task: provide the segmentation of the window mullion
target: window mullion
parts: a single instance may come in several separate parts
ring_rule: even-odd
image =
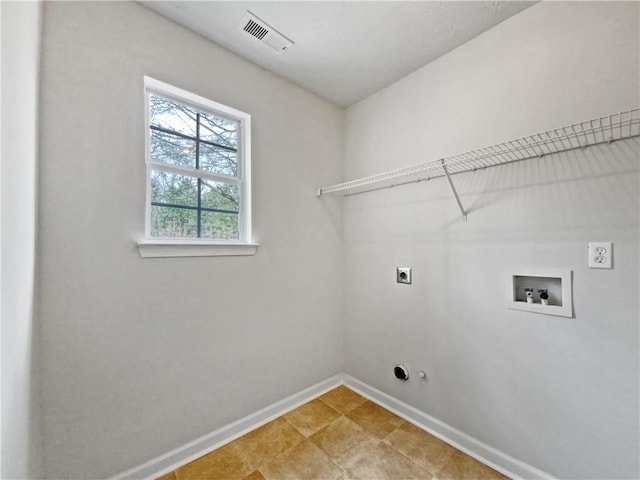
[[[189,135],[173,130],[165,128],[155,125],[150,125],[149,129],[150,128],[153,131],[155,131],[182,138],[182,139],[189,140],[195,140],[195,138]]]
[[[206,144],[229,152],[233,152],[237,153],[239,149],[231,147],[223,145],[210,141],[204,139],[200,139],[201,142]]]
[[[173,130],[165,128],[155,125],[150,125],[149,127],[151,130],[182,138],[186,140],[195,140],[198,138],[200,142],[204,143],[223,150],[231,152],[237,152],[238,149],[211,141],[203,139],[197,134],[197,137],[195,137]],[[197,112],[198,117],[201,115]]]

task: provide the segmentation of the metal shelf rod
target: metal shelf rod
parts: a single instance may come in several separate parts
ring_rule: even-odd
[[[439,160],[435,160],[325,187],[318,188],[316,192],[318,196],[330,195],[353,195],[381,189],[446,176],[464,218],[466,214],[451,178],[454,174],[472,171],[553,154],[640,136],[640,107],[629,110],[557,128],[522,138],[501,143],[458,154]]]

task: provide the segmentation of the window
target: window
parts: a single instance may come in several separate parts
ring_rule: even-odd
[[[180,251],[179,255],[197,254],[199,255],[255,254],[255,244],[251,244],[250,183],[250,115],[241,112],[145,76],[146,104],[146,162],[147,170],[146,241],[139,242],[141,255],[159,250],[166,253]],[[241,249],[232,246],[253,245],[253,251]],[[159,248],[159,246],[190,246],[193,248]],[[207,245],[227,248],[202,249]]]

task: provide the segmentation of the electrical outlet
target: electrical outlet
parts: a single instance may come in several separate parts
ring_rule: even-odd
[[[397,267],[397,283],[411,284],[412,283],[411,274],[411,268],[409,267]]]
[[[589,242],[589,249],[588,264],[589,268],[599,268],[612,269],[612,256],[613,254],[611,242]]]

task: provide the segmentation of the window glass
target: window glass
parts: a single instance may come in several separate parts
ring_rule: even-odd
[[[248,178],[244,176],[247,157],[242,153],[249,140],[241,134],[251,119],[245,114],[146,77],[148,92],[148,150],[147,159],[148,184],[147,229],[150,238],[229,240],[250,241],[250,222],[244,216],[248,209],[249,197]],[[182,104],[177,98],[189,99]]]
[[[239,194],[238,187],[235,185],[220,183],[216,183],[203,180],[202,183],[202,206],[206,208],[225,210],[232,212],[237,213],[239,206]]]
[[[159,171],[152,171],[151,176],[151,198],[152,204],[156,203],[160,203],[172,205],[189,206],[197,207],[198,201],[198,194],[197,179],[185,176]]]
[[[237,152],[223,149],[201,142],[199,152],[199,165],[200,169],[214,173],[231,176],[237,176]]]
[[[228,147],[232,149],[236,150],[238,145],[238,122],[203,113],[200,117],[200,135],[202,139],[215,144]]]
[[[179,208],[155,206],[151,206],[151,236],[157,238],[196,238],[197,230],[197,211]]]
[[[153,161],[181,166],[192,168],[196,168],[196,141],[179,137],[175,135],[151,129],[150,134],[150,154]]]
[[[205,211],[202,213],[201,232],[201,238],[234,240],[239,238],[237,215]]]
[[[192,137],[196,137],[197,114],[192,108],[152,94],[149,97],[149,117],[151,126],[170,131],[175,132]]]

